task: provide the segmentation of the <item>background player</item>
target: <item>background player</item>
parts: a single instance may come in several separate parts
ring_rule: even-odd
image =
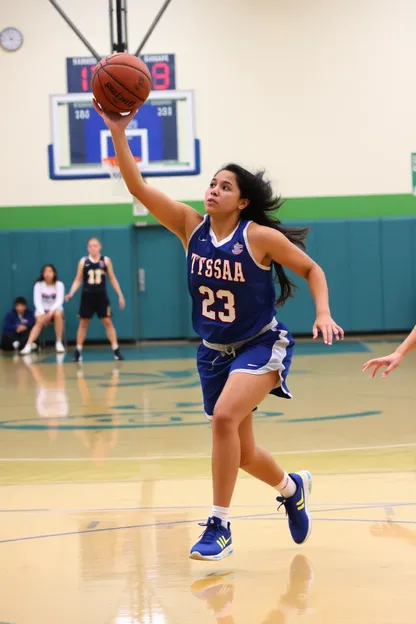
[[[193,559],[217,560],[232,553],[232,541],[228,514],[239,468],[277,489],[281,495],[276,499],[286,508],[291,533],[295,543],[303,543],[312,531],[307,499],[311,488],[311,475],[306,471],[289,475],[277,464],[269,453],[255,444],[252,423],[252,411],[270,393],[287,398],[291,397],[286,383],[294,342],[286,328],[275,320],[275,291],[271,270],[273,266],[280,284],[281,294],[278,301],[281,305],[293,293],[293,287],[282,266],[288,267],[307,281],[316,305],[316,320],[313,327],[314,338],[320,330],[326,343],[332,344],[333,336],[343,336],[343,330],[331,318],[326,280],[322,269],[296,245],[302,246],[306,230],[285,227],[272,216],[281,204],[261,172],[255,175],[236,165],[228,165],[216,173],[205,195],[205,218],[185,204],[174,201],[144,182],[133,157],[124,130],[138,109],[125,116],[105,112],[94,102],[96,109],[110,129],[121,172],[131,194],[138,198],[160,222],[178,236],[187,250],[189,290],[193,300],[193,327],[203,339],[198,351],[198,370],[201,380],[206,414],[212,418],[212,467],[214,498],[212,510],[200,540],[190,551]]]
[[[114,272],[111,259],[101,254],[102,245],[97,237],[91,237],[87,243],[88,256],[84,257],[79,261],[77,273],[70,290],[65,298],[68,302],[82,284],[82,292],[79,313],[80,321],[77,333],[77,344],[73,360],[77,362],[82,361],[82,350],[90,320],[96,314],[102,321],[112,348],[115,360],[123,360],[118,344],[116,331],[111,318],[111,309],[106,287],[106,279],[107,275],[119,299],[120,308],[124,309],[125,301],[119,284]]]

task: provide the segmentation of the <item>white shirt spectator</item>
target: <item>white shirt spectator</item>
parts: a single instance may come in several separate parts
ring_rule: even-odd
[[[60,280],[53,284],[48,285],[45,281],[35,283],[34,290],[35,317],[46,313],[50,311],[61,310],[63,309],[64,297],[65,292],[64,285]]]

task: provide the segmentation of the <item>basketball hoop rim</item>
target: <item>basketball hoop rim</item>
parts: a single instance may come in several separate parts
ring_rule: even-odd
[[[119,168],[117,156],[112,156],[110,157],[106,157],[102,159],[102,164],[114,168]],[[136,156],[132,156],[137,163],[141,162],[141,158]]]

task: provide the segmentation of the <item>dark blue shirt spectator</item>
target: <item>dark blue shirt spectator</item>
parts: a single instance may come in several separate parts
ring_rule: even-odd
[[[15,300],[13,309],[5,316],[3,323],[2,343],[1,345],[2,349],[7,350],[19,349],[23,348],[27,341],[30,332],[35,322],[34,313],[27,308],[27,300],[23,297],[17,297]]]

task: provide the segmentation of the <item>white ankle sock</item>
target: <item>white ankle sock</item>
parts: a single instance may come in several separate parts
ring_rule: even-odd
[[[82,345],[76,345],[76,349],[79,351],[82,351]]]
[[[113,352],[114,350],[118,349],[118,343],[114,343],[116,344],[111,345],[112,347]]]
[[[222,525],[224,528],[228,528],[228,522],[229,508],[218,506],[212,505],[211,517],[215,516],[220,519],[221,519]]]
[[[274,489],[278,490],[281,495],[285,498],[289,498],[295,494],[297,486],[294,480],[285,472],[282,481],[277,485],[276,485]]]

